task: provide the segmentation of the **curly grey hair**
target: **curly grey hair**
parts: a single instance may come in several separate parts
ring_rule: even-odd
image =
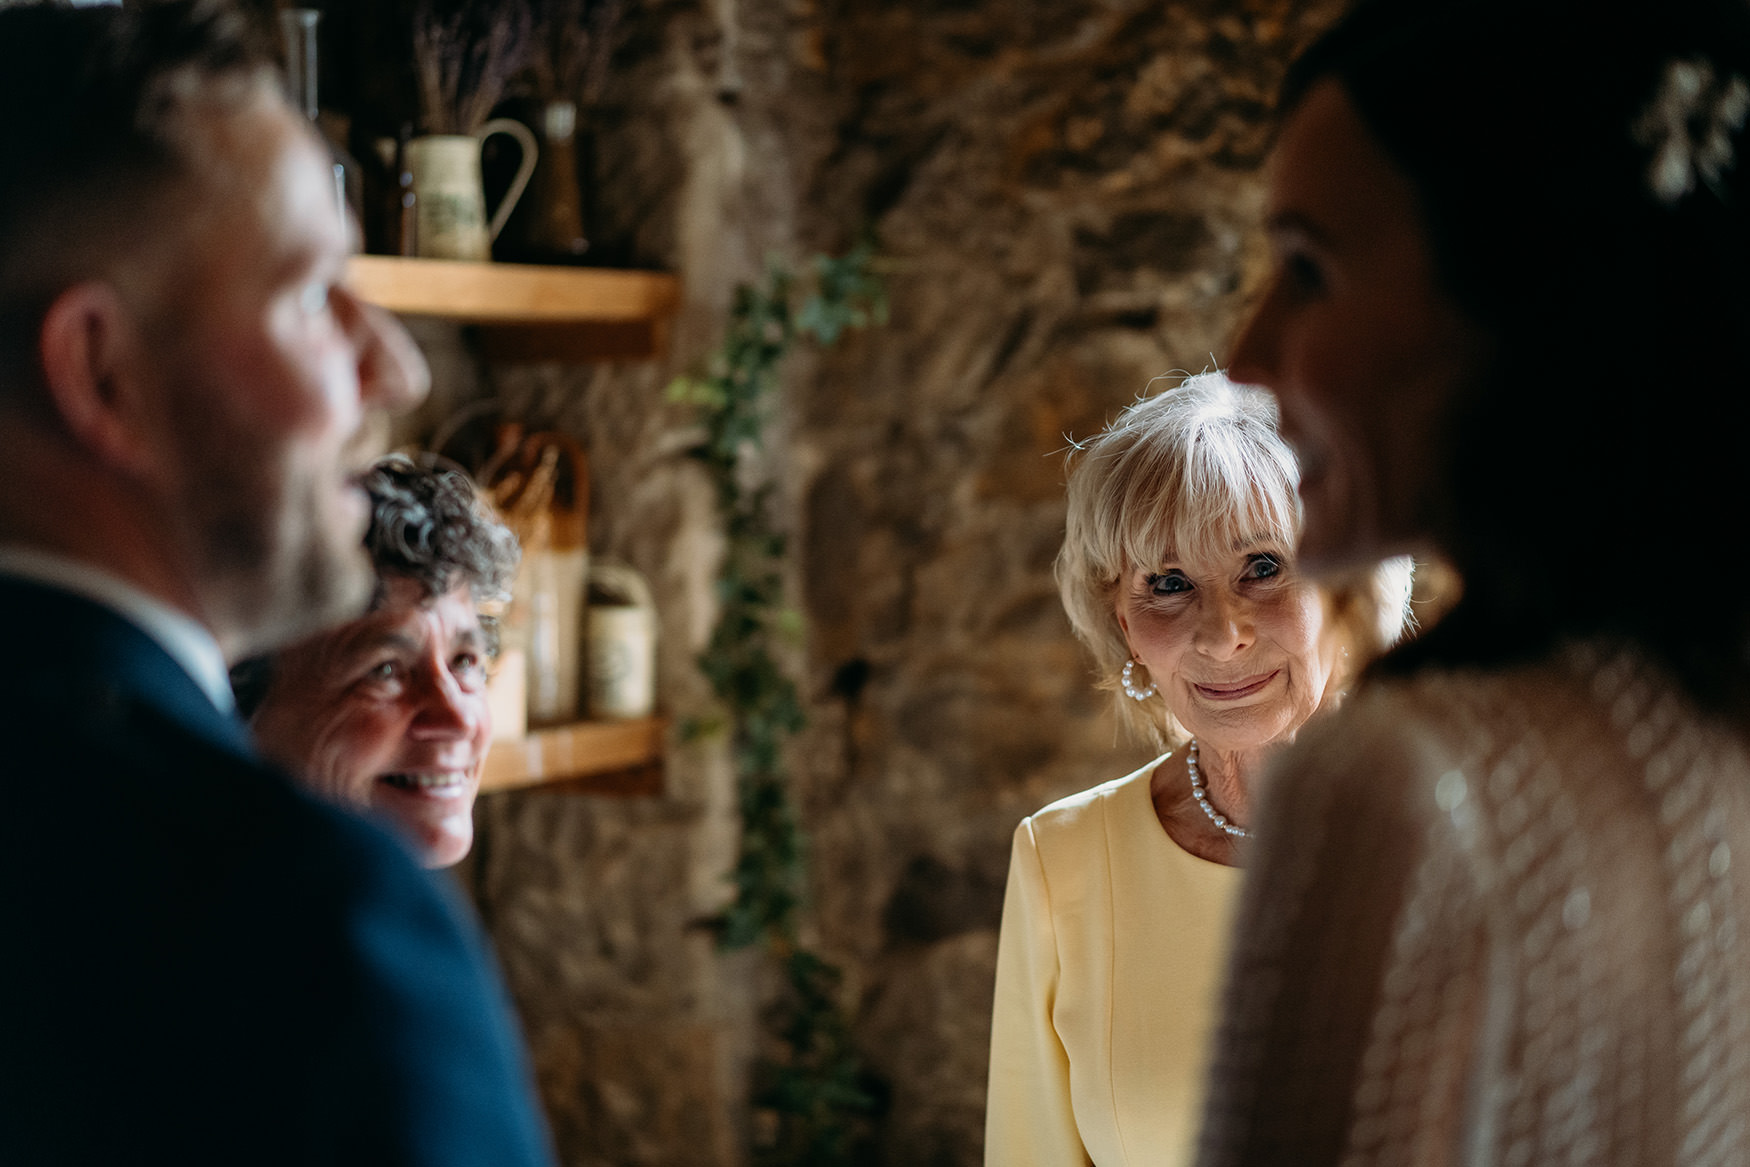
[[[408,578],[420,584],[427,598],[437,598],[465,582],[477,602],[506,599],[521,554],[514,534],[489,511],[470,479],[457,470],[421,466],[403,455],[390,455],[376,462],[361,481],[372,501],[372,518],[364,541],[380,579],[373,607],[383,602],[383,576]]]

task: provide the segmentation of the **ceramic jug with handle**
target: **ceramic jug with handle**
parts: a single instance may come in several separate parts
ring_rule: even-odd
[[[406,152],[415,200],[415,254],[422,257],[484,261],[490,259],[491,242],[498,236],[536,167],[537,147],[533,133],[517,120],[501,118],[488,121],[473,135],[428,135],[409,141]],[[521,154],[517,172],[491,217],[487,216],[482,183],[481,152],[487,137],[504,133],[517,141]]]

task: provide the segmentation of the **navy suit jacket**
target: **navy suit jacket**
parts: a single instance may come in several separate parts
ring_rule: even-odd
[[[197,684],[148,636],[106,608],[43,586],[0,577],[0,611],[17,649],[0,673],[0,1100],[0,1164],[421,1164],[494,1167],[552,1162],[507,998],[470,913],[381,829],[311,798],[255,758],[241,724],[215,710]]]

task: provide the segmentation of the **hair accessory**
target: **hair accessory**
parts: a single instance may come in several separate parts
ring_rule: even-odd
[[[1138,662],[1136,658],[1132,658],[1126,661],[1121,674],[1121,685],[1126,694],[1134,700],[1138,702],[1146,701],[1158,692],[1157,685],[1151,681],[1146,688],[1138,688],[1134,681],[1134,671]]]
[[[1214,808],[1207,795],[1198,760],[1198,747],[1196,739],[1192,738],[1187,744],[1186,764],[1193,796],[1208,818],[1219,828],[1234,838],[1245,839],[1250,837],[1250,831],[1234,824]]]
[[[1635,141],[1653,151],[1647,179],[1652,192],[1663,204],[1674,205],[1695,187],[1698,179],[1724,200],[1725,194],[1719,180],[1735,163],[1732,135],[1742,128],[1750,111],[1750,83],[1735,73],[1719,79],[1709,61],[1699,58],[1668,61],[1655,95],[1631,127]]]

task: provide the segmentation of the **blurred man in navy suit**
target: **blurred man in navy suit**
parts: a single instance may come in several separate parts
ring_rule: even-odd
[[[374,582],[360,542],[367,510],[355,478],[368,465],[373,417],[421,398],[424,361],[392,319],[361,304],[344,285],[349,236],[324,146],[286,102],[249,29],[220,5],[194,1],[129,8],[32,4],[0,8],[0,594],[22,645],[0,677],[3,805],[0,820],[0,1158],[8,1163],[535,1164],[550,1158],[504,993],[470,919],[380,829],[306,796],[256,759],[232,711],[225,664],[357,614]]]

